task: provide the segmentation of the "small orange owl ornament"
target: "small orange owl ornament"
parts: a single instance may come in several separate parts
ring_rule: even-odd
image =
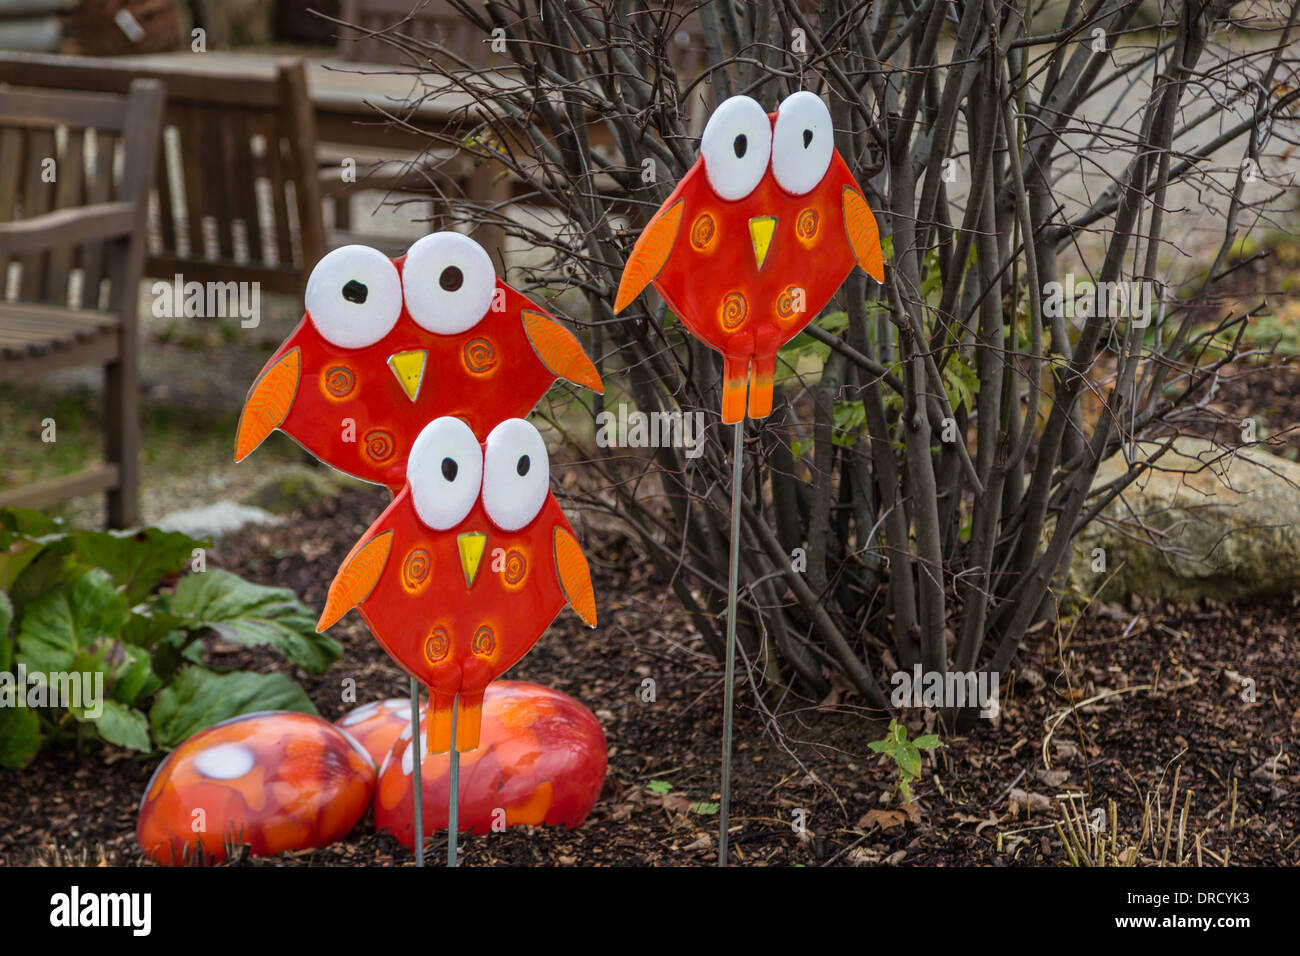
[[[588,566],[571,527],[550,490],[548,454],[544,440],[531,423],[514,417],[496,425],[481,444],[465,420],[449,416],[429,422],[414,441],[406,466],[406,484],[355,545],[332,581],[317,629],[324,631],[356,606],[380,645],[411,675],[430,689],[428,753],[474,749],[478,746],[484,693],[489,683],[524,656],[567,603],[589,627],[596,626],[595,600]],[[458,706],[456,740],[451,735],[453,707]]]

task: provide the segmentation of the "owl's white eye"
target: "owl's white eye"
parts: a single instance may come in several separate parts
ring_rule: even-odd
[[[313,324],[327,341],[341,348],[360,348],[376,343],[391,331],[400,316],[402,305],[402,289],[399,275],[391,260],[376,249],[359,245],[347,245],[334,250],[322,257],[310,274],[305,293],[305,306]]]
[[[495,272],[487,252],[469,237],[454,232],[439,232],[421,238],[408,249],[402,273],[402,282],[407,309],[415,322],[427,331],[448,335],[466,331],[478,323],[488,312],[495,290]]]
[[[749,97],[737,95],[725,100],[712,114],[704,130],[700,149],[709,183],[718,196],[729,201],[739,200],[753,191],[763,177],[768,165],[772,140],[772,127],[767,115],[756,101]]]
[[[482,485],[483,467],[482,449],[469,426],[456,417],[441,417],[426,425],[412,445],[407,464],[407,479],[411,487],[412,502],[418,516],[424,524],[436,530],[447,530],[462,522],[472,509]]]
[[[829,166],[834,148],[834,137],[830,112],[820,98],[810,91],[800,91],[791,95],[780,105],[773,132],[772,155],[772,171],[779,185],[788,192],[797,195],[807,194],[822,180]]]
[[[540,511],[549,491],[549,462],[545,443],[535,427],[525,420],[516,418],[503,421],[492,430],[485,444],[483,487],[482,494],[484,507],[491,521],[504,531],[516,531],[530,523]]]

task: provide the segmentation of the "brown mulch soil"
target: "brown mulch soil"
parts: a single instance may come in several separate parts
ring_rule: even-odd
[[[1073,625],[1041,625],[1027,640],[1012,684],[1004,685],[1001,715],[960,736],[941,733],[947,746],[928,761],[911,810],[888,802],[893,783],[890,767],[866,745],[881,734],[842,693],[819,705],[783,701],[779,736],[757,710],[747,684],[739,688],[732,847],[735,861],[746,865],[983,864],[1061,864],[1065,857],[1054,827],[1064,794],[1080,793],[1089,813],[1114,799],[1122,846],[1136,838],[1146,805],[1162,821],[1158,846],[1142,850],[1145,862],[1161,855],[1175,775],[1179,816],[1190,793],[1183,852],[1205,863],[1287,864],[1300,859],[1300,769],[1294,753],[1300,722],[1300,680],[1294,667],[1298,606],[1280,599],[1237,607],[1102,606]],[[721,667],[706,655],[689,622],[625,544],[586,540],[603,624],[591,632],[567,611],[509,676],[553,686],[582,700],[600,718],[609,742],[609,773],[600,801],[580,829],[525,828],[462,839],[465,864],[704,865],[716,860],[716,817],[692,811],[688,803],[716,801],[721,720]],[[70,750],[43,753],[24,772],[0,771],[0,863],[88,861],[132,865],[144,862],[133,838],[138,800],[158,759],[123,758],[120,752],[92,746],[79,757]],[[247,529],[220,542],[212,560],[264,583],[290,586],[317,608],[335,568],[384,502],[383,492],[349,492],[277,527]],[[344,678],[356,680],[358,702],[402,694],[406,681],[352,613],[332,631],[344,645],[343,658],[323,678],[297,674],[323,716],[333,720],[352,707],[341,699]],[[367,819],[342,844],[252,863],[334,865],[408,864],[411,856]],[[284,666],[270,654],[219,645],[208,648],[213,664],[267,669]],[[923,732],[923,711],[904,711],[914,736]],[[644,678],[656,681],[657,701],[642,702]],[[1175,815],[1167,858],[1176,854],[1180,826]],[[651,780],[672,783],[667,797],[650,792]],[[791,826],[799,810],[806,810],[806,835]]]

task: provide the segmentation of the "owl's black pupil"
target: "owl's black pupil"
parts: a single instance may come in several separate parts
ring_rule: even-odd
[[[516,469],[518,475],[522,477],[528,474],[530,467],[530,459],[528,455],[522,455],[518,460]]]
[[[368,290],[366,285],[354,279],[349,281],[342,287],[342,295],[345,300],[358,304],[364,304],[368,296]]]
[[[743,158],[747,150],[747,139],[744,134],[740,134],[735,137],[733,144],[734,153],[737,158]]]
[[[458,472],[458,465],[456,461],[449,457],[445,457],[441,464],[441,470],[444,477],[448,482],[454,481]]]
[[[813,132],[810,128],[803,131],[803,144],[805,149],[809,147],[813,139]]]
[[[463,285],[464,277],[461,269],[454,266],[449,266],[442,271],[439,278],[439,282],[442,289],[449,292],[455,292]]]

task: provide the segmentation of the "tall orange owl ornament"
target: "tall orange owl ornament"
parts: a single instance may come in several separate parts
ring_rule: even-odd
[[[705,126],[698,159],[638,237],[621,277],[614,310],[617,315],[651,284],[694,336],[723,357],[722,422],[735,425],[719,823],[719,865],[727,866],[728,852],[740,502],[744,417],[763,418],[771,412],[778,350],[800,332],[829,302],[856,264],[879,283],[884,281],[883,257],[878,227],[859,186],[835,147],[830,111],[817,95],[803,90],[788,96],[771,115],[749,96],[733,96],[719,105]]]
[[[595,600],[588,566],[573,531],[550,490],[548,453],[543,438],[528,421],[515,417],[498,422],[482,441],[462,417],[442,416],[426,424],[412,443],[405,467],[405,484],[352,549],[332,581],[317,628],[323,632],[356,606],[375,638],[412,679],[412,735],[419,741],[418,681],[430,690],[427,753],[449,752],[448,866],[457,865],[459,752],[479,747],[484,695],[488,684],[523,657],[567,604],[587,626],[596,626]],[[413,759],[413,834],[423,834],[421,759]],[[423,866],[423,839],[416,839],[416,863]]]
[[[735,423],[745,418],[747,394],[749,417],[762,418],[770,414],[777,352],[824,308],[856,264],[878,282],[883,282],[883,259],[877,224],[854,177],[835,148],[830,111],[817,95],[804,90],[787,97],[771,115],[749,96],[733,96],[718,106],[705,126],[698,159],[641,233],[625,266],[616,298],[615,314],[626,308],[647,286],[652,284],[693,335],[724,356],[722,422]]]

